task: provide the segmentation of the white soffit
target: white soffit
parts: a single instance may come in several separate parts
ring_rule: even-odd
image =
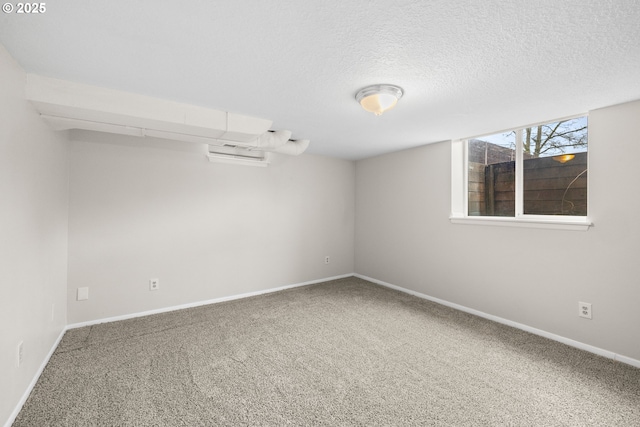
[[[25,95],[46,121],[56,130],[79,129],[138,136],[148,136],[192,142],[210,143],[210,139],[217,139],[241,142],[251,142],[269,130],[273,122],[268,120],[236,114],[120,91],[28,74]]]

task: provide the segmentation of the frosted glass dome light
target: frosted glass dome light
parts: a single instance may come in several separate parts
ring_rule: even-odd
[[[373,113],[378,116],[394,107],[403,95],[403,91],[400,87],[392,85],[381,84],[366,87],[357,92],[356,99],[365,110]]]

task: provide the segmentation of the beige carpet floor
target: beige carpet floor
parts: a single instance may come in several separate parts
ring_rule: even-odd
[[[66,333],[13,426],[228,426],[339,425],[518,426],[640,426],[640,370],[530,334],[354,278],[349,278],[270,294],[174,312],[71,330]]]

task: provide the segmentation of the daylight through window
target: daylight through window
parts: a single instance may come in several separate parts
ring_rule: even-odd
[[[518,217],[524,215],[587,216],[587,117],[583,116],[467,140],[467,216]]]

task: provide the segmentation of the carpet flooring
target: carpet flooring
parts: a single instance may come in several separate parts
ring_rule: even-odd
[[[355,278],[348,278],[229,302],[70,330],[65,334],[13,426],[229,426],[340,425],[519,426],[640,426],[640,370],[549,340]]]

